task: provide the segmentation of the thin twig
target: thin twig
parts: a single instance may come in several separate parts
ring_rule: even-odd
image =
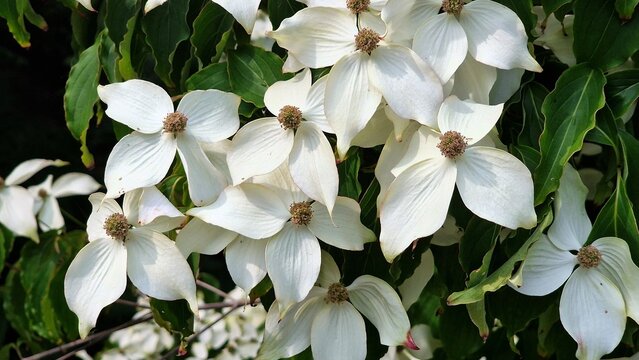
[[[199,279],[195,281],[197,285],[222,297],[227,298],[229,297],[229,294]]]
[[[247,305],[254,306],[261,303],[259,298],[254,301],[254,302],[250,303],[246,302],[243,303],[238,301],[234,302],[229,302],[209,303],[203,304],[198,306],[198,309],[201,310],[214,309],[218,309],[230,307],[238,307],[238,305],[242,305],[243,306]]]
[[[131,301],[122,299],[119,299],[115,301],[115,303],[128,306],[135,307],[139,308],[150,309],[150,306],[145,304],[141,304],[136,302]]]
[[[145,322],[153,318],[151,314],[147,314],[139,318],[134,319],[113,328],[102,331],[91,335],[83,339],[79,339],[46,351],[38,353],[23,359],[24,360],[37,360],[44,359],[53,355],[70,353],[74,354],[101,340],[107,337],[116,331],[133,326],[134,325]]]
[[[78,219],[72,215],[72,214],[65,210],[61,208],[60,209],[62,213],[62,214],[74,223],[79,226],[83,229],[86,229],[86,222],[83,222]]]

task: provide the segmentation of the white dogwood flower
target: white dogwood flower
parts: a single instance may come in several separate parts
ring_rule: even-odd
[[[63,228],[65,224],[58,202],[58,198],[76,195],[88,195],[98,190],[102,186],[90,176],[82,173],[68,173],[53,181],[53,176],[49,175],[43,183],[28,188],[35,200],[34,209],[37,214],[37,218],[40,229],[44,231]]]
[[[565,283],[561,296],[559,308],[560,318],[565,329],[578,344],[576,355],[578,359],[598,359],[614,350],[621,340],[625,328],[627,316],[639,322],[639,268],[633,263],[628,245],[624,240],[614,237],[603,237],[585,246],[592,226],[585,209],[585,202],[588,191],[582,182],[577,171],[567,164],[561,179],[554,205],[554,221],[547,233],[530,248],[519,274],[511,280],[511,287],[523,294],[537,296],[549,294]]]
[[[318,238],[330,245],[346,250],[363,250],[363,243],[375,241],[375,234],[360,222],[360,208],[357,202],[349,198],[337,197],[331,218],[326,206],[311,200],[299,190],[292,180],[286,167],[282,166],[272,173],[256,179],[253,183],[245,183],[225,189],[215,203],[204,207],[191,209],[188,213],[208,223],[242,235],[235,239],[231,239],[226,247],[227,264],[235,282],[247,292],[268,273],[272,281],[277,299],[284,308],[305,298],[317,279],[320,269],[321,256]],[[211,247],[219,249],[223,244],[219,241]],[[182,245],[194,249],[203,246],[191,245]]]
[[[421,56],[435,71],[444,83],[448,81],[469,53],[478,62],[501,69],[521,68],[537,72],[542,70],[540,66],[530,54],[527,47],[527,37],[524,26],[517,14],[504,5],[490,0],[476,0],[466,4],[464,0],[417,0],[415,5],[421,8],[423,25],[418,28],[413,38],[413,50]],[[444,12],[438,13],[441,8]]]
[[[318,279],[319,286],[315,286],[305,300],[295,305],[282,317],[275,302],[271,307],[267,315],[264,341],[256,359],[274,359],[290,357],[311,346],[314,359],[322,360],[343,359],[366,359],[366,332],[363,315],[377,328],[381,344],[391,346],[406,344],[410,328],[410,322],[399,297],[392,287],[381,279],[368,275],[359,276],[350,286],[343,286],[338,266],[327,252],[322,251],[322,271]]]
[[[69,267],[65,277],[64,286],[65,296],[70,309],[79,317],[79,332],[82,338],[95,326],[98,316],[102,309],[119,298],[125,290],[127,282],[127,274],[132,283],[144,294],[163,300],[186,299],[192,311],[197,314],[195,281],[190,267],[174,243],[162,233],[179,226],[185,218],[155,186],[130,192],[125,195],[123,208],[112,199],[106,198],[103,193],[95,193],[88,197],[94,207],[87,223],[88,243],[76,256]]]
[[[0,222],[10,230],[17,235],[27,237],[37,242],[39,241],[36,219],[34,215],[34,208],[35,202],[34,198],[30,192],[19,185],[27,180],[44,168],[50,166],[63,166],[69,164],[60,160],[31,159],[20,164],[5,178],[0,177]]]
[[[225,176],[208,160],[199,143],[217,142],[234,134],[239,127],[238,110],[240,99],[237,95],[216,90],[194,91],[184,95],[175,111],[171,98],[164,89],[150,82],[135,79],[98,87],[98,95],[108,106],[105,112],[109,117],[130,127],[135,131],[122,138],[114,147],[107,161],[105,172],[106,198],[115,198],[131,190],[155,185],[161,181],[169,169],[177,151],[184,166],[191,198],[196,205],[204,205],[212,202],[226,185]]]
[[[337,154],[343,159],[354,137],[364,128],[375,112],[383,97],[394,112],[401,118],[414,119],[423,124],[433,126],[437,110],[443,98],[443,92],[440,80],[425,62],[409,48],[393,43],[391,38],[385,35],[385,23],[378,17],[355,5],[355,8],[309,7],[284,20],[276,31],[270,35],[298,61],[311,68],[319,68],[334,65],[328,76],[326,87],[325,108],[327,118],[337,136]],[[383,18],[386,7],[381,12]]]
[[[307,69],[290,80],[276,82],[267,89],[264,99],[267,109],[278,117],[263,118],[255,120],[242,127],[234,137],[227,158],[234,186],[254,176],[268,173],[274,170],[284,162],[288,162],[291,175],[297,186],[311,198],[325,205],[331,213],[338,191],[339,179],[332,147],[322,132],[333,133],[324,113],[324,98],[326,83],[326,76],[311,85],[311,71]]]
[[[454,189],[456,184],[465,205],[476,215],[500,225],[513,229],[521,227],[531,228],[537,225],[533,202],[533,185],[531,173],[522,162],[507,152],[481,143],[495,125],[502,111],[503,104],[493,106],[483,105],[450,97],[443,102],[438,115],[439,132],[423,126],[416,132],[403,159],[393,171],[396,178],[390,185],[381,202],[380,218],[381,224],[380,243],[386,259],[391,261],[412,243],[415,239],[431,235],[444,224]]]

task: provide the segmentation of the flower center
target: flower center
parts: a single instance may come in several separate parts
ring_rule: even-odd
[[[449,14],[456,15],[456,16],[460,14],[462,10],[464,5],[464,1],[462,0],[443,0],[442,3],[442,10],[447,13]]]
[[[367,10],[370,4],[370,0],[347,0],[346,3],[347,8],[354,14],[358,14],[363,12]]]
[[[307,201],[298,202],[291,204],[289,210],[291,214],[291,222],[297,225],[308,225],[312,218],[313,214],[313,210],[311,206],[311,202]]]
[[[579,251],[577,255],[577,259],[580,265],[586,268],[593,268],[598,266],[602,259],[602,255],[600,251],[596,247],[592,245],[587,245],[589,246],[582,247]]]
[[[439,148],[442,155],[450,159],[456,159],[464,153],[466,148],[468,144],[467,142],[468,138],[465,137],[458,132],[454,131],[447,131],[440,137],[440,141],[437,147]]]
[[[48,195],[47,191],[44,189],[40,189],[38,192],[38,196],[41,198],[46,198]]]
[[[164,131],[171,133],[179,133],[184,131],[188,122],[188,118],[183,114],[179,112],[175,112],[167,115],[164,120],[163,127]]]
[[[131,227],[128,223],[127,219],[123,214],[119,213],[114,213],[105,220],[103,228],[106,230],[107,235],[117,240],[124,241]]]
[[[356,49],[369,54],[370,55],[372,51],[376,49],[379,42],[382,38],[378,33],[369,28],[362,28],[355,37],[355,43]]]
[[[325,302],[328,303],[339,304],[349,299],[348,290],[340,283],[334,283],[329,286],[325,300]]]
[[[299,108],[291,105],[287,105],[281,108],[279,115],[278,113],[277,118],[281,125],[285,130],[291,129],[296,130],[301,123],[302,119],[302,113]]]

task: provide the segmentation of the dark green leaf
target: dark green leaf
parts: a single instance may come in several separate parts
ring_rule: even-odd
[[[124,38],[127,31],[127,24],[130,19],[137,15],[138,8],[136,5],[137,1],[135,0],[106,0],[105,19],[104,18],[105,25],[108,30],[108,35],[117,46]]]
[[[631,135],[624,131],[620,131],[618,135],[620,140],[624,159],[624,169],[623,176],[626,182],[628,197],[633,204],[633,207],[635,218],[639,220],[639,166],[637,166],[636,162],[639,157],[639,141]]]
[[[156,64],[155,68],[155,72],[166,85],[172,88],[175,84],[171,78],[171,73],[173,69],[173,59],[179,44],[183,41],[188,39],[190,35],[190,29],[186,19],[188,11],[189,0],[171,0],[145,15],[142,20],[142,27],[146,36],[146,40],[152,50]]]
[[[482,338],[478,336],[477,331],[470,319],[465,307],[446,307],[440,319],[440,334],[443,345],[449,359],[461,359],[479,349],[483,343]]]
[[[339,180],[339,188],[338,195],[349,197],[353,199],[358,200],[362,190],[361,184],[359,183],[358,176],[361,162],[359,152],[354,150],[348,158],[337,165]]]
[[[161,326],[172,333],[178,334],[182,337],[186,337],[194,333],[194,316],[189,307],[187,301],[183,299],[174,301],[165,301],[152,298],[151,297],[150,304],[154,320]]]
[[[615,8],[619,14],[619,17],[623,20],[627,20],[631,19],[637,5],[639,4],[639,0],[615,0]]]
[[[595,126],[595,113],[604,106],[604,92],[605,78],[602,72],[585,64],[581,64],[568,69],[559,78],[555,88],[546,98],[542,106],[542,110],[545,117],[545,127],[540,139],[541,157],[540,163],[535,172],[534,180],[535,188],[535,205],[541,204],[545,200],[546,196],[557,189],[563,168],[573,154],[581,149],[586,133]]]
[[[536,168],[539,164],[540,158],[540,153],[534,148],[523,145],[517,145],[511,147],[511,153],[521,160],[532,173]]]
[[[572,2],[572,0],[542,0],[541,2],[545,13],[547,15],[551,15],[549,14],[553,13],[563,6]]]
[[[123,79],[126,80],[137,78],[137,72],[134,65],[133,56],[136,42],[135,37],[138,32],[140,24],[138,16],[132,16],[126,23],[126,31],[123,40],[119,43],[118,48],[121,57],[117,64],[118,66],[119,72]]]
[[[304,6],[302,3],[295,0],[278,0],[274,1],[268,1],[268,14],[274,29],[279,28],[281,21],[285,19],[294,15],[295,13],[304,8]]]
[[[501,320],[502,324],[508,329],[508,333],[513,335],[525,329],[530,322],[538,318],[544,312],[545,312],[552,303],[557,300],[556,294],[540,297],[536,296],[532,297],[521,294],[509,287],[505,286],[497,291],[486,296],[486,301],[488,310],[492,315]]]
[[[191,36],[191,43],[195,49],[195,54],[200,61],[200,64],[207,65],[212,62],[216,62],[222,54],[216,47],[224,40],[228,40],[228,36],[224,36],[232,28],[234,21],[233,17],[216,3],[209,1],[204,7],[193,23],[193,33]]]
[[[0,264],[5,264],[5,261],[12,248],[13,248],[14,240],[15,239],[13,233],[1,224],[0,225]]]
[[[469,273],[473,270],[479,268],[482,264],[484,257],[494,246],[500,231],[500,227],[493,223],[474,216],[469,222],[460,241],[459,261],[465,272]]]
[[[288,79],[291,75],[284,75],[282,72],[283,61],[275,54],[253,46],[243,46],[235,50],[229,51],[228,56],[228,71],[233,92],[241,96],[243,100],[254,104],[258,107],[265,107],[263,98],[267,88],[275,82]]]
[[[0,0],[0,17],[5,19],[8,27],[14,38],[22,48],[27,48],[31,46],[30,41],[30,35],[25,26],[24,17],[24,3],[29,0]]]
[[[222,91],[231,92],[231,87],[227,70],[227,63],[216,63],[208,66],[197,72],[187,79],[186,84],[188,91],[195,90],[217,89]]]
[[[364,193],[360,202],[360,206],[361,210],[360,218],[363,224],[371,229],[375,228],[377,224],[377,209],[376,202],[381,189],[378,180],[374,178]]]
[[[618,138],[617,133],[617,124],[614,115],[608,106],[604,106],[596,115],[596,127],[587,133],[586,140],[596,143],[612,147],[617,155],[618,156],[620,155]]]
[[[620,20],[615,8],[615,0],[576,0],[574,8],[574,23],[573,27],[574,39],[574,52],[578,63],[589,62],[593,65],[605,70],[615,67],[624,63],[639,49],[639,16],[627,22]]]
[[[272,282],[268,276],[267,276],[250,291],[249,295],[250,303],[252,303],[257,299],[262,297],[270,291],[273,287],[273,286]]]
[[[100,62],[103,70],[106,75],[109,82],[112,83],[119,82],[120,79],[117,67],[117,61],[119,57],[115,43],[111,39],[104,31],[100,37],[100,45],[99,52]]]
[[[549,92],[544,86],[536,82],[532,82],[522,88],[521,95],[521,101],[523,124],[523,128],[518,137],[518,145],[526,145],[535,149],[539,149],[539,138],[543,130],[544,120],[542,109],[543,102]]]
[[[606,99],[611,109],[616,117],[621,117],[639,97],[639,69],[631,69],[617,72],[607,75],[607,83],[605,89]]]

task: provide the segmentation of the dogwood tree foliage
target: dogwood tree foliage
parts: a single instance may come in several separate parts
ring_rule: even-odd
[[[74,56],[62,102],[70,135],[78,141],[86,167],[96,166],[95,129],[112,126],[115,137],[104,165],[104,192],[93,193],[85,230],[67,231],[56,197],[99,191],[100,184],[76,173],[26,189],[21,186],[32,174],[60,161],[38,159],[23,163],[0,182],[1,261],[12,247],[21,247],[20,256],[6,273],[2,298],[7,322],[19,339],[0,351],[30,354],[79,338],[78,351],[123,312],[113,303],[124,304],[139,296],[151,299],[131,324],[152,320],[175,335],[175,347],[163,356],[186,355],[206,330],[193,330],[199,309],[222,308],[221,317],[260,303],[267,311],[260,348],[234,352],[235,343],[201,345],[195,356],[228,357],[358,359],[567,358],[592,359],[629,356],[639,351],[637,315],[639,243],[639,147],[636,103],[639,96],[639,19],[636,0],[62,0],[45,6],[66,6],[71,14]],[[0,1],[0,13],[19,45],[30,46],[27,22],[46,28],[34,0]],[[58,355],[74,347],[52,349]],[[197,287],[212,294],[198,297]],[[237,286],[243,293],[226,294]]]

